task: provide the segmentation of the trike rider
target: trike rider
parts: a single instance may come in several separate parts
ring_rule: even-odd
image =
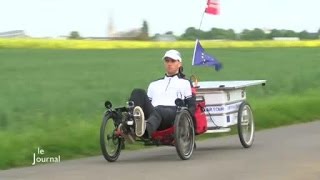
[[[195,110],[195,97],[192,93],[192,84],[189,80],[185,79],[185,76],[182,72],[182,58],[180,52],[172,49],[165,52],[165,53],[162,59],[164,60],[164,65],[166,72],[165,76],[159,79],[154,81],[149,84],[147,92],[142,89],[134,89],[131,94],[129,101],[134,101],[135,109],[140,108],[139,111],[142,112],[139,117],[134,117],[135,123],[135,132],[137,137],[151,138],[153,133],[158,130],[163,130],[172,127],[174,122],[177,111],[177,108],[174,101],[178,98],[183,99],[191,114],[193,115]]]

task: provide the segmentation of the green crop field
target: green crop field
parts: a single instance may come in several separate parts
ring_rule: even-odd
[[[17,166],[29,166],[32,162],[32,156],[38,147],[42,147],[52,156],[61,155],[62,161],[67,159],[95,155],[100,155],[99,138],[99,131],[102,115],[104,109],[103,104],[105,100],[110,99],[116,107],[124,104],[133,88],[147,88],[149,82],[164,75],[163,66],[161,59],[165,49],[66,50],[30,49],[0,49],[0,169],[4,169]],[[187,75],[194,74],[198,76],[199,80],[243,80],[264,79],[268,81],[265,87],[257,86],[248,89],[248,101],[253,107],[257,130],[267,128],[320,119],[320,67],[320,48],[225,48],[223,49],[207,49],[208,53],[216,56],[223,63],[224,67],[219,73],[208,67],[191,67],[191,61],[193,49],[178,49],[183,53],[185,71]],[[136,147],[131,145],[131,149]]]

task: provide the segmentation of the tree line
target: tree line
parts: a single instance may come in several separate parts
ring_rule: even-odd
[[[244,29],[241,33],[237,33],[232,29],[211,28],[209,31],[204,31],[196,29],[193,27],[188,27],[182,35],[178,37],[178,39],[185,40],[193,40],[197,37],[200,39],[212,40],[216,39],[217,40],[221,39],[228,40],[268,40],[280,37],[291,38],[307,39],[308,40],[315,39],[319,39],[320,37],[320,29],[315,33],[311,33],[306,31],[296,32],[292,30],[278,29],[273,29],[269,31],[265,31],[261,29],[257,28],[253,29],[254,30]]]
[[[166,36],[170,36],[175,38],[175,40],[194,40],[197,38],[204,40],[270,40],[276,38],[298,38],[303,40],[307,40],[320,39],[320,27],[318,32],[313,33],[306,31],[296,32],[292,30],[280,29],[273,29],[268,31],[262,30],[264,29],[256,28],[251,30],[249,29],[244,29],[241,33],[237,33],[232,29],[212,28],[207,31],[200,30],[193,27],[188,27],[182,35],[175,35],[171,30],[163,34],[158,33],[153,36],[150,36],[149,31],[148,23],[144,20],[140,29],[140,33],[138,35],[130,36],[130,40],[153,40],[157,37],[165,35]],[[72,31],[69,36],[69,39],[80,39],[82,38],[77,31]]]

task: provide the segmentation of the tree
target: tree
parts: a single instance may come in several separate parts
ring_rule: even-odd
[[[275,37],[283,37],[283,35],[282,31],[276,29],[272,29],[270,33],[267,35],[267,39],[273,39]]]
[[[184,40],[195,40],[197,38],[204,39],[206,33],[200,30],[198,30],[193,27],[190,27],[186,29],[185,33],[181,35],[181,39]]]
[[[181,39],[186,40],[194,40],[197,38],[205,40],[220,39],[236,39],[236,33],[233,31],[235,30],[229,29],[228,30],[217,28],[213,28],[208,31],[204,31],[197,29],[194,28],[194,27],[190,27],[186,29],[185,33],[181,35]]]
[[[295,31],[291,30],[286,30],[284,33],[284,37],[298,37],[298,35]]]
[[[241,33],[241,39],[246,40],[261,40],[266,39],[266,35],[263,30],[256,28],[254,30],[250,30],[246,29]]]
[[[234,30],[233,29],[229,29],[225,32],[226,34],[226,39],[235,40],[237,36]]]
[[[302,39],[318,39],[319,37],[318,38],[318,33],[310,33],[304,30],[305,31],[300,32],[299,34],[299,38]]]
[[[69,36],[68,38],[71,39],[81,39],[81,37],[78,31],[72,31]]]
[[[218,28],[212,28],[210,32],[211,37],[208,39],[235,39],[236,35],[234,31],[231,29],[227,30]]]
[[[149,38],[149,29],[147,21],[144,20],[142,26],[141,31],[137,38],[139,40],[148,40]]]
[[[305,31],[300,32],[299,34],[299,38],[302,39],[309,39],[308,34],[308,32],[304,30]]]

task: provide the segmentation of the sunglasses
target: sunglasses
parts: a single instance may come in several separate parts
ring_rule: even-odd
[[[165,62],[167,63],[171,62],[172,63],[179,61],[177,60],[172,59],[170,58],[165,58]]]

